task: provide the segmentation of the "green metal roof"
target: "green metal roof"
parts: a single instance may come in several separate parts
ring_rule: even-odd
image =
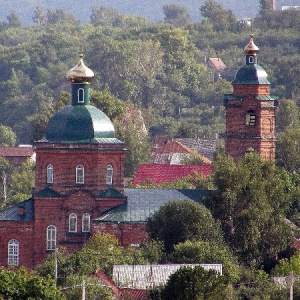
[[[48,187],[45,188],[41,190],[36,193],[35,192],[35,196],[42,197],[61,197],[62,195],[52,189]]]
[[[52,117],[48,123],[46,130],[46,140],[53,142],[73,142],[90,141],[97,139],[109,138],[110,139],[115,137],[115,132],[113,124],[110,120],[102,111],[91,105],[75,105],[77,106],[68,105]]]
[[[267,78],[268,76],[264,68],[257,64],[245,64],[239,69],[233,82],[231,83],[236,84],[270,84],[270,83]]]
[[[95,220],[97,222],[145,222],[149,216],[160,208],[164,204],[169,201],[174,200],[192,200],[201,203],[202,199],[209,191],[200,190],[174,189],[154,189],[156,188],[148,189],[125,188],[124,193],[127,198],[127,202],[117,207],[107,211],[103,213],[101,217]]]
[[[126,198],[126,196],[118,191],[112,188],[109,189],[103,192],[98,196],[101,198]]]

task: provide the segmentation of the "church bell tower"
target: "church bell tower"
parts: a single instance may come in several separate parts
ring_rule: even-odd
[[[245,64],[237,71],[236,76],[232,83],[233,89],[233,94],[224,94],[224,104],[226,112],[226,124],[225,147],[226,154],[232,156],[236,162],[243,157],[246,152],[251,151],[255,151],[264,159],[274,160],[275,156],[275,115],[278,104],[277,97],[270,96],[270,83],[268,80],[266,71],[257,63],[257,55],[259,48],[255,45],[252,34],[249,43],[244,49],[245,55]]]

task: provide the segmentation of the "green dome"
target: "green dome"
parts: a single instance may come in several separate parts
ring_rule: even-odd
[[[236,84],[271,84],[268,80],[268,76],[264,68],[257,64],[246,64],[241,67],[236,74],[236,76],[233,82],[231,83]]]
[[[51,142],[91,142],[95,139],[100,138],[115,138],[115,133],[114,126],[110,120],[102,111],[91,105],[77,105],[75,106],[69,105],[54,115],[49,121],[46,130],[46,139]]]

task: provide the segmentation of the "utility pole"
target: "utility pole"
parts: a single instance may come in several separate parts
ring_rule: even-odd
[[[58,260],[57,253],[58,255],[58,250],[59,249],[55,248],[55,284],[57,287],[58,272]]]
[[[86,287],[85,283],[86,283],[84,279],[82,282],[82,300],[85,300],[86,298],[85,292],[87,291],[85,291]]]
[[[294,278],[293,271],[291,271],[291,272],[287,277],[287,282],[289,286],[289,300],[293,300],[293,290]]]

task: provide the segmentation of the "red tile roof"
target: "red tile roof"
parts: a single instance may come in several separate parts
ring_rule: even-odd
[[[93,275],[98,277],[101,282],[106,286],[110,288],[113,295],[116,299],[125,300],[149,300],[149,294],[147,290],[128,288],[122,288],[117,286],[113,280],[108,277],[105,273],[98,269],[97,269]]]
[[[138,169],[135,177],[133,181],[133,186],[139,185],[144,183],[150,180],[154,183],[158,184],[165,183],[170,183],[176,181],[177,179],[191,175],[195,172],[199,173],[205,176],[212,174],[212,169],[211,165],[178,165],[156,164],[141,164]]]
[[[34,153],[33,147],[25,146],[27,147],[0,147],[0,156],[5,157],[31,157]]]
[[[215,69],[216,71],[220,71],[219,72],[224,70],[226,66],[223,61],[219,58],[209,58],[209,60],[211,64]]]

